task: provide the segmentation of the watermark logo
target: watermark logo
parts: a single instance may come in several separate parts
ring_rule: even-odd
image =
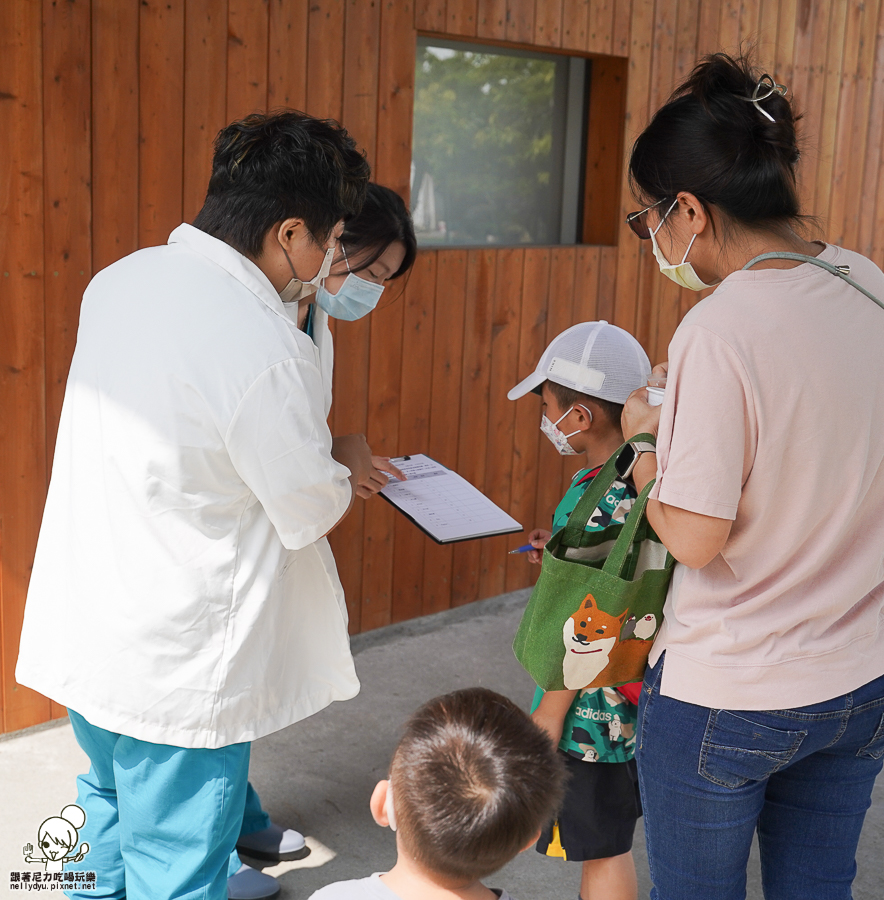
[[[37,830],[37,846],[30,842],[23,846],[24,863],[29,866],[39,866],[37,870],[30,869],[10,872],[9,890],[30,891],[74,890],[94,891],[96,886],[95,873],[90,871],[65,871],[65,865],[82,862],[89,852],[89,843],[79,841],[79,832],[86,823],[86,813],[76,804],[65,806],[59,815],[45,819]]]

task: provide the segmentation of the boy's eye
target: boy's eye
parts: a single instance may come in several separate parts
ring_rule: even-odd
[[[49,845],[49,840],[45,840],[41,843],[41,847],[44,849],[48,849]]]

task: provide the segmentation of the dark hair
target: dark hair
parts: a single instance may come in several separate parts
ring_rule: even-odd
[[[401,242],[405,249],[405,256],[401,265],[389,278],[394,279],[406,273],[412,266],[416,258],[417,244],[411,217],[403,199],[390,188],[370,183],[361,212],[346,222],[340,241],[351,258],[368,250],[368,255],[351,270],[357,272],[369,268],[392,243]]]
[[[705,57],[658,112],[633,145],[628,172],[634,194],[645,204],[672,198],[682,191],[693,193],[701,202],[717,207],[734,221],[753,227],[799,217],[795,167],[799,157],[795,127],[798,119],[786,98],[776,91],[758,104],[774,121],[770,121],[750,100],[761,77],[745,56],[733,58],[721,52]]]
[[[550,737],[510,700],[490,690],[476,687],[453,692],[429,701],[411,717],[392,759],[390,781],[399,833],[408,851],[430,872],[467,883],[491,874],[513,858],[556,813],[563,793],[564,768]]]
[[[196,227],[226,242],[251,259],[260,257],[265,236],[272,227],[288,218],[302,218],[309,232],[320,242],[324,242],[339,219],[357,214],[361,209],[370,175],[369,165],[346,130],[332,120],[320,120],[299,112],[286,110],[265,114],[253,114],[222,129],[216,138],[211,177],[204,206],[193,222]]]
[[[577,404],[583,404],[589,401],[597,406],[607,419],[611,425],[617,428],[621,428],[621,417],[624,405],[582,393],[547,379],[545,383],[562,410]]]

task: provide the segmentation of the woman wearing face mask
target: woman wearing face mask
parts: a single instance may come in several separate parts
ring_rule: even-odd
[[[410,270],[416,258],[417,245],[411,218],[403,199],[392,189],[371,182],[361,213],[346,224],[338,243],[326,277],[319,280],[315,293],[305,294],[299,302],[297,312],[299,327],[313,337],[319,351],[322,368],[330,373],[333,365],[332,341],[327,322],[329,317],[345,321],[354,321],[370,313],[378,304],[387,282],[400,278]],[[372,460],[376,470],[370,484],[357,489],[358,496],[367,497],[383,488],[387,482],[385,473],[404,478],[401,472],[384,457],[374,456]],[[331,404],[330,388],[326,398],[328,409]],[[331,386],[331,376],[325,382]]]
[[[316,307],[332,318],[351,321],[361,318],[376,307],[388,281],[399,278],[409,271],[415,260],[417,248],[411,217],[401,197],[389,188],[370,183],[362,212],[346,224],[326,269],[313,287],[299,291],[298,322],[301,328],[315,334],[318,330],[316,320]]]
[[[642,209],[628,218],[637,237],[651,240],[661,272],[688,289],[717,288],[687,314],[670,343],[667,388],[662,407],[650,407],[643,389],[630,396],[623,414],[624,434],[657,433],[657,453],[643,453],[633,473],[638,490],[656,477],[647,518],[678,562],[641,696],[637,752],[654,899],[730,900],[745,897],[746,863],[754,831],[758,833],[766,898],[850,898],[858,837],[884,753],[884,569],[884,384],[876,377],[884,346],[884,311],[865,292],[884,300],[884,276],[875,264],[855,253],[798,233],[796,119],[782,87],[741,60],[718,54],[702,61],[633,145],[629,176]]]
[[[328,326],[328,317],[352,322],[375,309],[387,282],[407,274],[414,262],[417,248],[411,217],[401,197],[389,188],[371,183],[361,212],[346,224],[333,253],[327,255],[319,274],[312,282],[300,282],[295,275],[281,294],[290,316],[295,317],[300,328],[312,337],[317,349],[326,390],[325,403],[326,415],[330,409],[333,357],[332,339]],[[284,829],[269,820],[253,787],[249,783],[243,827],[237,846],[239,852],[270,862],[300,858],[307,853],[303,836],[292,829]],[[244,864],[235,852],[229,865],[228,892],[230,900],[263,900],[279,894],[280,888],[276,878]],[[362,497],[369,497],[384,487],[390,473],[400,478],[405,477],[386,457],[372,456],[373,469],[369,481],[357,486],[356,493]]]
[[[400,278],[409,271],[415,260],[417,248],[412,221],[402,198],[391,189],[373,183],[369,186],[362,212],[347,223],[341,236],[330,270],[313,299],[318,307],[334,318],[350,321],[360,318],[375,308],[388,281]]]

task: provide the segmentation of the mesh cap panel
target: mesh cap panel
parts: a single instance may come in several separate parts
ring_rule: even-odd
[[[508,393],[509,399],[517,399],[549,380],[593,397],[622,404],[633,390],[645,386],[651,371],[649,359],[638,341],[629,333],[604,321],[579,323],[557,336],[545,350],[534,372]]]

